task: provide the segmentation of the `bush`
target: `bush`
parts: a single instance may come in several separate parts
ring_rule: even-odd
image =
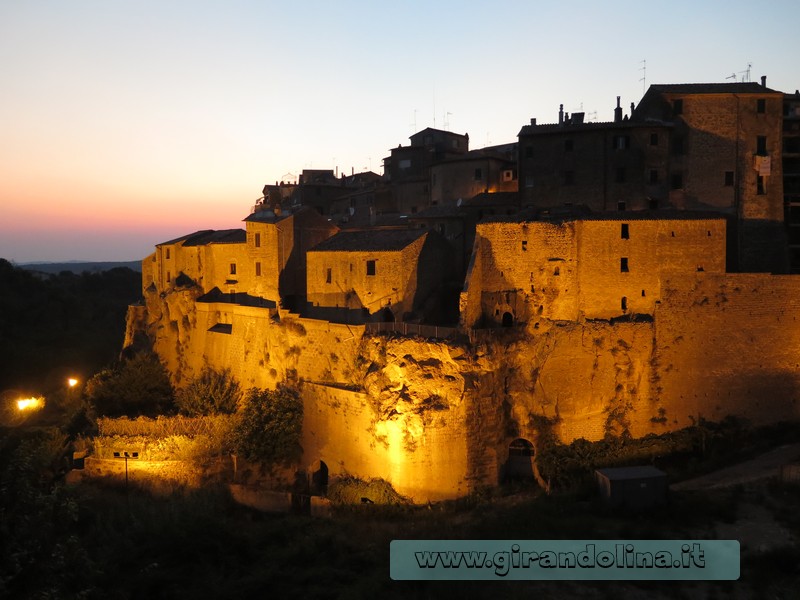
[[[269,465],[286,464],[298,459],[302,453],[300,442],[303,419],[303,404],[297,390],[281,384],[276,390],[270,391],[253,388],[248,392],[244,407],[234,431],[234,446],[238,454],[251,461],[264,463]]]
[[[200,375],[192,380],[188,386],[178,391],[176,395],[176,403],[180,412],[192,416],[199,416],[234,413],[242,398],[242,394],[239,384],[231,375],[229,370],[217,371],[210,368],[204,368]]]
[[[153,416],[174,412],[174,395],[167,371],[154,354],[139,354],[97,374],[86,383],[85,394],[98,416],[118,417]]]

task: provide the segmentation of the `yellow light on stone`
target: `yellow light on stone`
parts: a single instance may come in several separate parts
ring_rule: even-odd
[[[26,411],[35,410],[42,408],[44,402],[43,398],[30,397],[30,398],[17,400],[17,404],[18,410],[22,411]]]

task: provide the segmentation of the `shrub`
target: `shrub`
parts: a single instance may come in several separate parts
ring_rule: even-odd
[[[245,404],[233,433],[234,445],[238,454],[242,455],[245,459],[270,465],[287,464],[299,458],[302,452],[300,441],[303,419],[303,404],[297,390],[281,384],[276,390],[262,390],[254,387],[248,392]]]
[[[86,397],[94,408],[98,416],[153,416],[174,412],[174,399],[173,390],[166,370],[154,354],[139,354],[97,374],[87,382],[85,390]]]
[[[230,414],[235,412],[242,398],[242,393],[238,382],[233,378],[228,370],[216,371],[210,368],[204,368],[200,375],[192,380],[188,386],[178,391],[176,395],[176,403],[180,412],[192,416],[223,414]]]

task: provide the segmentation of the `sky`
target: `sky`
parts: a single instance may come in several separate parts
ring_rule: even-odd
[[[535,117],[539,123],[556,122],[560,103],[567,112],[585,111],[587,120],[611,121],[618,95],[627,113],[649,84],[742,81],[748,74],[755,83],[766,74],[768,87],[789,93],[800,87],[800,65],[796,58],[796,0],[757,4],[738,0],[653,3],[507,1],[503,2],[414,0],[393,3],[349,0],[293,3],[268,0],[1,0],[0,19],[0,257],[15,262],[78,260],[142,260],[156,244],[197,230],[239,228],[265,186],[311,168],[382,172],[382,159],[415,132],[430,127],[470,134],[470,149],[514,142],[521,127]]]

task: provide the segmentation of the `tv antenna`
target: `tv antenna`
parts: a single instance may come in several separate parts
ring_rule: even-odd
[[[751,80],[750,76],[752,64],[748,62],[746,71],[739,72],[739,74],[744,74],[744,76],[741,81],[744,82],[750,82]]]
[[[735,72],[733,73],[727,77],[726,76],[726,80],[733,79],[734,81],[734,83],[737,79],[737,75]]]
[[[641,77],[639,81],[643,82],[643,96],[646,91],[646,60],[643,60],[639,63],[643,65],[638,69],[643,72],[643,76]]]
[[[444,125],[444,129],[445,131],[449,131],[449,127],[450,123],[449,118],[453,113],[449,112],[445,112],[443,117]]]

